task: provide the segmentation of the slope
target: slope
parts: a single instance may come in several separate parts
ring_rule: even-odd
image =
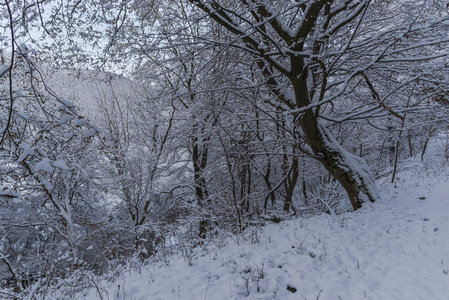
[[[204,246],[193,249],[185,248],[182,255],[165,257],[164,262],[158,262],[143,267],[138,271],[123,271],[112,279],[101,281],[96,287],[75,295],[76,299],[251,299],[305,299],[310,300],[347,299],[392,299],[427,299],[440,300],[449,299],[449,187],[445,159],[433,152],[425,164],[414,158],[403,164],[395,185],[390,183],[388,177],[380,181],[382,201],[367,205],[356,212],[335,216],[325,214],[309,218],[299,218],[248,230],[241,235],[218,239]],[[60,299],[66,296],[60,291],[53,296]]]

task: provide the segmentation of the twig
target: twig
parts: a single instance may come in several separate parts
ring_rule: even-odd
[[[392,109],[390,108],[381,100],[379,95],[372,84],[369,80],[365,72],[361,72],[368,86],[372,92],[375,99],[378,100],[380,105],[385,109],[398,118],[402,120],[404,119],[404,116],[402,116],[397,113]]]
[[[209,286],[210,280],[210,273],[209,271],[207,285],[204,297],[204,300],[206,300],[206,298]]]

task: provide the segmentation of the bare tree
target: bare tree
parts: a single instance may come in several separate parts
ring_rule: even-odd
[[[406,62],[418,61],[422,64],[447,55],[443,50],[424,56],[420,56],[435,46],[448,42],[438,36],[439,29],[447,25],[447,14],[432,22],[426,22],[426,18],[418,13],[428,7],[424,0],[413,10],[419,14],[417,18],[412,18],[402,10],[396,16],[399,26],[384,26],[381,13],[385,12],[389,4],[380,4],[381,9],[372,1],[278,1],[274,2],[260,1],[210,1],[190,0],[203,13],[196,16],[199,22],[204,19],[204,14],[227,31],[228,35],[222,39],[203,37],[210,43],[239,48],[253,57],[259,74],[264,77],[275,99],[271,100],[273,105],[292,115],[308,147],[302,149],[319,161],[345,189],[354,209],[359,208],[365,200],[374,201],[377,197],[376,188],[368,167],[363,160],[349,153],[336,140],[328,127],[329,123],[346,121],[356,116],[361,117],[374,116],[383,110],[401,119],[402,115],[389,106],[378,94],[377,89],[371,81],[370,74],[384,69],[385,64],[395,65],[401,61]],[[346,103],[345,95],[353,89],[352,82],[364,77],[365,85],[374,96],[377,103],[372,103],[369,108],[359,109],[355,103],[345,111],[346,117],[335,118],[332,114],[332,107]],[[426,42],[419,44],[417,38],[427,34]]]

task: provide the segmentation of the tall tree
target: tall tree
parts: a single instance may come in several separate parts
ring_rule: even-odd
[[[418,61],[423,64],[447,55],[447,51],[434,49],[446,43],[447,39],[442,40],[439,34],[448,21],[447,13],[430,22],[421,12],[430,8],[425,1],[420,1],[413,7],[406,2],[386,2],[342,0],[338,1],[319,0],[315,1],[265,1],[259,0],[221,1],[188,0],[204,14],[192,14],[200,23],[206,16],[227,31],[228,35],[221,39],[209,36],[207,30],[202,31],[204,39],[209,43],[238,48],[252,56],[260,74],[275,97],[271,104],[292,115],[307,146],[302,148],[322,164],[345,189],[354,210],[360,208],[364,201],[377,199],[376,187],[369,169],[362,159],[349,153],[336,140],[328,127],[329,123],[350,120],[353,114],[360,116],[374,115],[383,110],[399,118],[404,117],[395,111],[378,95],[377,88],[371,81],[370,76],[381,69],[404,62],[407,69],[403,70],[408,76],[413,69],[409,62]],[[332,107],[346,103],[345,95],[355,88],[351,83],[360,78],[364,79],[364,89],[370,90],[375,100],[368,108],[358,109],[357,104],[347,107],[344,118],[332,117]],[[400,10],[395,9],[395,25],[385,26],[385,18],[392,18],[391,14],[382,15],[388,9],[394,9],[399,4]],[[423,36],[427,37],[424,43],[417,40]],[[414,17],[405,8],[410,9],[418,16]],[[437,51],[430,55],[430,49]],[[419,77],[423,78],[424,74],[420,72]],[[394,84],[388,83],[391,89]]]

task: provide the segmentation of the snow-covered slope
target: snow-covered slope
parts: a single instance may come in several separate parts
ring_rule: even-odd
[[[252,229],[239,236],[230,237],[224,241],[217,241],[192,251],[183,256],[167,257],[168,262],[162,262],[143,267],[140,271],[124,272],[113,280],[100,282],[98,286],[77,295],[76,299],[208,299],[212,300],[229,299],[297,299],[319,300],[341,299],[348,300],[371,299],[375,300],[422,299],[442,300],[449,299],[449,191],[448,176],[443,167],[443,159],[432,162],[423,163],[411,160],[404,164],[394,185],[386,179],[380,182],[382,201],[366,205],[357,212],[336,216],[325,214],[310,218],[300,218],[266,226],[260,230]]]
[[[136,83],[120,75],[106,72],[89,70],[54,70],[50,68],[45,68],[45,78],[46,84],[52,88],[59,97],[63,98],[75,103],[78,111],[94,122],[96,121],[101,104],[108,99],[109,103],[113,97],[124,101],[128,98],[135,97],[136,93],[135,88]]]

